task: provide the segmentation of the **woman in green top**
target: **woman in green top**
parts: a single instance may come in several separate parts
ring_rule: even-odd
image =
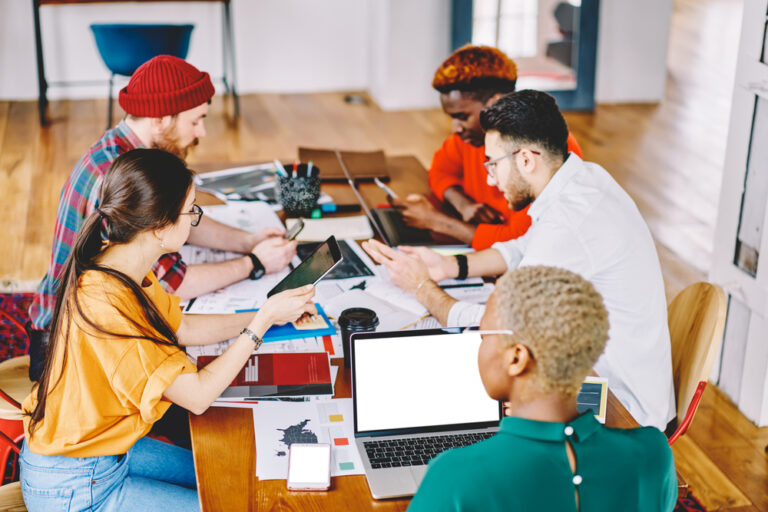
[[[576,396],[582,382],[603,351],[608,337],[608,316],[601,297],[590,283],[574,273],[556,267],[521,267],[506,274],[498,281],[480,325],[484,333],[478,356],[480,374],[487,392],[494,399],[507,401],[507,417],[502,420],[498,434],[482,443],[445,452],[432,461],[424,480],[410,505],[409,511],[434,511],[639,512],[672,511],[676,502],[676,477],[672,454],[664,435],[654,427],[624,430],[603,427],[590,412],[581,415],[577,410]]]

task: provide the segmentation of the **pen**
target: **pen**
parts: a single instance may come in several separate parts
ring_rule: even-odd
[[[449,284],[441,286],[439,287],[443,289],[458,288],[477,287],[481,287],[485,284],[483,283],[464,283],[460,284]]]
[[[276,159],[272,162],[274,163],[276,173],[285,178],[289,177],[283,165]]]
[[[338,213],[357,212],[361,210],[361,206],[358,204],[344,204],[324,203],[319,205],[322,212],[325,213]]]
[[[377,177],[373,178],[377,186],[378,186],[387,193],[387,195],[391,197],[391,198],[398,199],[398,195],[390,188],[385,184]]]
[[[313,161],[311,160],[309,160],[307,166],[307,177],[311,177],[312,176],[313,166]]]
[[[299,177],[299,162],[296,160],[294,160],[293,167],[293,176],[294,178]]]

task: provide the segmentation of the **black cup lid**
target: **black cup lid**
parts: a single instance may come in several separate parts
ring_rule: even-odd
[[[339,325],[342,329],[349,330],[363,330],[374,329],[379,323],[379,321],[375,311],[365,308],[348,308],[342,312],[338,320]]]

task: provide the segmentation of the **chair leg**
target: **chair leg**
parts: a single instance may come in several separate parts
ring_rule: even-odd
[[[112,93],[113,91],[113,85],[114,73],[111,73],[109,81],[108,103],[107,110],[107,123],[106,130],[112,129],[112,121],[113,99]]]
[[[234,119],[239,118],[240,114],[239,99],[236,90],[236,69],[234,47],[234,43],[232,31],[231,2],[228,0],[223,3],[224,13],[224,19],[225,31],[227,42],[224,46],[227,48],[228,59],[225,56],[225,61],[229,59],[228,63],[225,62],[225,66],[231,73],[231,80],[228,80],[229,72],[225,73],[225,86],[228,92],[231,92],[234,104]]]

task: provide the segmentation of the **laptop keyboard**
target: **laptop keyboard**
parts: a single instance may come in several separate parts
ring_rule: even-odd
[[[450,448],[467,446],[492,437],[496,432],[484,432],[480,433],[471,433],[410,438],[364,442],[363,444],[373,469],[384,468],[425,465],[438,454]]]

